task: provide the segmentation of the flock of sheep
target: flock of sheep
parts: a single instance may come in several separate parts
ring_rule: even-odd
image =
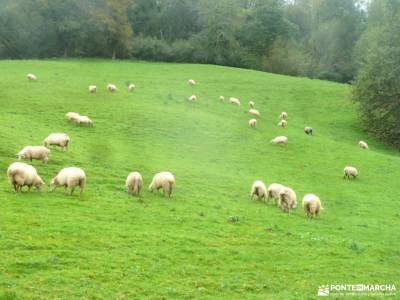
[[[289,187],[284,186],[278,183],[273,183],[267,188],[263,181],[258,180],[253,183],[250,194],[251,198],[255,197],[260,200],[269,201],[273,199],[279,208],[289,213],[297,207],[297,197],[295,191]],[[17,154],[17,158],[32,161],[33,159],[40,160],[44,163],[48,162],[50,153],[49,146],[57,146],[64,150],[68,150],[68,146],[70,139],[68,135],[64,133],[52,133],[42,141],[44,146],[26,146]],[[27,186],[29,191],[34,187],[41,189],[44,184],[36,169],[31,165],[19,162],[13,162],[7,170],[7,175],[16,192],[21,191],[22,187]],[[81,168],[73,167],[65,167],[50,181],[50,190],[54,191],[57,187],[62,186],[65,188],[65,192],[72,195],[76,187],[80,187],[80,194],[83,193],[86,183],[86,174]],[[162,189],[165,195],[170,197],[175,184],[175,176],[170,172],[165,171],[155,174],[149,188],[151,192]],[[308,217],[312,218],[319,215],[320,211],[323,209],[319,197],[313,194],[308,194],[303,197],[302,204],[304,211]],[[130,173],[125,181],[127,192],[135,195],[139,195],[143,184],[143,179],[141,174],[135,171]],[[68,112],[65,117],[74,124],[91,126],[93,123],[89,117],[73,112]],[[355,178],[359,175],[356,168],[347,165],[344,169],[344,178]],[[256,110],[254,101],[249,101],[249,114],[260,119],[260,112]],[[279,127],[285,128],[287,125],[288,114],[283,111],[280,115]],[[274,144],[286,144],[289,139],[285,136],[278,136],[270,141]],[[240,106],[240,100],[230,96],[229,103]],[[109,84],[106,89],[110,92],[117,92],[117,87],[113,84]],[[305,127],[304,132],[308,135],[312,135],[314,130],[310,127]],[[96,85],[89,85],[89,93],[96,93],[97,89]],[[249,125],[254,128],[258,120],[254,118],[249,120]],[[367,143],[361,140],[358,145],[363,149],[368,149]],[[36,81],[37,77],[33,74],[27,74],[28,80]],[[193,95],[187,99],[192,102],[197,100],[197,96]],[[134,84],[128,85],[128,91],[132,92],[135,88]],[[191,86],[195,86],[196,82],[192,79],[187,82]],[[218,100],[222,103],[226,100],[221,95]]]

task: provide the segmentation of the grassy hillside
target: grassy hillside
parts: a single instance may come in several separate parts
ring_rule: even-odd
[[[156,299],[314,299],[321,284],[384,283],[399,284],[400,234],[399,189],[400,155],[363,134],[357,119],[356,107],[349,101],[350,88],[345,85],[216,66],[87,60],[70,61],[0,61],[0,68],[0,241],[0,298],[121,299],[143,298]],[[24,145],[39,145],[50,132],[66,132],[71,138],[70,151],[64,152],[52,149],[48,165],[32,162],[48,185],[42,192],[15,194],[6,177],[6,169],[15,159],[15,155]],[[251,182],[260,178],[267,184],[279,182],[295,189],[299,202],[307,192],[319,195],[325,208],[320,217],[311,221],[306,219],[300,205],[291,216],[271,205],[249,200]],[[65,166],[80,166],[86,171],[88,182],[84,196],[64,196],[62,187],[51,194],[48,189],[50,178]],[[171,199],[148,192],[147,187],[154,173],[168,169],[176,175],[177,184]],[[128,196],[124,186],[126,177],[131,170],[139,170],[144,177],[145,187],[140,198]],[[95,123],[93,128],[78,127],[66,122],[63,115],[70,110],[91,116]],[[256,129],[248,127],[247,101],[253,99],[262,116]],[[344,165],[355,165],[360,171],[359,179],[352,181],[341,179]],[[241,107],[218,103],[218,95],[233,96],[243,99]],[[289,112],[288,129],[277,128],[278,116],[283,111]],[[288,136],[289,144],[285,146],[268,144],[272,138],[283,134]],[[105,91],[106,83],[116,83],[120,90],[115,95]],[[362,150],[356,145],[360,139],[369,141],[370,151]],[[28,82],[24,76],[31,71],[38,76],[38,82]],[[311,137],[302,133],[305,125],[314,127],[315,135]],[[133,93],[127,93],[126,84],[132,80],[138,89]],[[98,94],[88,94],[88,84],[98,84]],[[194,93],[199,97],[197,103],[187,103],[186,98]],[[199,84],[192,88],[185,82],[193,77]],[[227,222],[229,216],[239,216],[237,224]]]

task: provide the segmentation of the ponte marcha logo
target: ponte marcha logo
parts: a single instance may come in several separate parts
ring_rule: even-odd
[[[319,286],[318,289],[318,296],[329,296],[330,291],[329,286],[330,285],[321,285],[323,286]]]
[[[318,287],[318,296],[322,297],[332,295],[338,295],[342,296],[345,295],[362,296],[360,295],[367,296],[392,296],[396,295],[396,286],[393,284],[330,284],[332,285],[325,284],[327,285],[322,285]]]

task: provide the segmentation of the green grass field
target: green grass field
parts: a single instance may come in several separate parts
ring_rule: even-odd
[[[94,60],[49,61],[0,61],[0,68],[0,239],[0,299],[289,299],[316,299],[318,285],[329,284],[387,283],[400,285],[400,224],[400,155],[369,137],[361,130],[355,105],[350,101],[351,87],[334,83],[217,66]],[[39,145],[50,132],[66,132],[71,139],[69,152],[51,149],[49,164],[32,162],[47,185],[43,190],[15,194],[6,176],[6,169],[15,159],[15,154],[25,145]],[[296,190],[299,206],[290,216],[275,207],[249,198],[251,183],[260,178],[268,185],[276,181]],[[65,196],[62,187],[50,194],[48,185],[52,177],[65,166],[81,166],[87,174],[87,188],[82,198]],[[176,175],[177,186],[170,199],[149,192],[147,188],[154,173],[167,169]],[[319,219],[307,220],[301,207],[301,199],[308,192],[320,196],[324,209]],[[132,197],[125,192],[125,177],[133,170],[139,170],[145,179],[141,197]],[[68,123],[63,116],[70,110],[90,116],[94,122],[94,127],[79,127]],[[257,128],[250,128],[247,101],[253,99],[261,115]],[[342,180],[344,165],[356,166],[361,174],[357,180]],[[219,95],[238,97],[243,102],[241,107],[218,103]],[[287,135],[290,141],[286,146],[272,145],[268,142],[277,135]],[[283,111],[289,112],[288,128],[277,128],[279,114]],[[119,86],[118,93],[110,94],[104,89],[109,82]],[[356,145],[361,138],[369,143],[370,150],[362,150]],[[302,130],[306,125],[314,127],[314,136],[306,136]],[[38,76],[38,81],[29,83],[25,76],[30,71]],[[98,94],[89,94],[88,84],[98,84]],[[136,83],[136,91],[129,94],[126,88],[128,82]],[[188,103],[186,98],[194,93],[198,98],[197,103]],[[194,88],[187,85],[189,77],[199,82]],[[240,221],[234,224],[227,221],[230,216],[238,216]]]

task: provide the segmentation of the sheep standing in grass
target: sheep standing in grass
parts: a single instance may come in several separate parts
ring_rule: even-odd
[[[89,92],[92,93],[96,93],[97,89],[96,85],[89,85]]]
[[[304,132],[308,135],[313,135],[313,131],[312,127],[307,126],[307,127],[304,128]]]
[[[50,190],[53,191],[59,186],[64,186],[66,195],[68,187],[70,190],[70,195],[72,195],[75,189],[78,185],[80,188],[80,195],[82,195],[85,187],[86,181],[86,177],[85,173],[82,169],[75,167],[69,167],[61,170],[51,181],[50,186]]]
[[[189,97],[188,100],[188,101],[193,102],[197,101],[197,96],[193,95]]]
[[[117,89],[116,85],[112,84],[108,84],[107,86],[107,90],[110,92],[116,92],[117,90]]]
[[[68,135],[64,133],[51,133],[43,142],[43,143],[45,147],[49,147],[51,145],[58,146],[62,148],[64,150],[68,150],[68,146],[70,141],[70,139]]]
[[[219,101],[222,103],[224,103],[225,98],[223,97],[225,96],[219,96]]]
[[[80,116],[78,113],[73,112],[69,112],[66,114],[66,118],[70,121],[74,123],[78,123],[77,122]]]
[[[321,202],[319,198],[319,197],[313,194],[308,194],[303,197],[302,204],[304,211],[307,216],[307,217],[312,218],[318,216],[320,212],[324,208],[321,206]]]
[[[277,183],[273,183],[268,187],[267,192],[267,200],[274,199],[278,205],[279,201],[279,195],[280,191],[285,187],[282,185]]]
[[[249,120],[249,125],[253,128],[255,128],[257,123],[257,120],[256,119],[253,119]]]
[[[254,101],[249,101],[249,106],[250,108],[254,108],[255,104]]]
[[[249,110],[249,113],[254,116],[259,118],[260,116],[260,112],[257,110],[252,108],[252,109]]]
[[[173,174],[169,172],[160,172],[155,175],[150,185],[149,184],[149,189],[152,193],[155,190],[163,189],[164,195],[168,195],[168,197],[170,197],[172,192],[172,190],[175,185],[175,179]]]
[[[355,167],[347,166],[344,169],[344,178],[343,176],[344,180],[346,178],[350,179],[350,177],[353,177],[355,179],[358,175],[358,171]]]
[[[359,144],[358,144],[360,148],[364,149],[368,149],[368,144],[367,143],[363,141],[359,141]]]
[[[263,199],[265,200],[267,196],[267,189],[265,185],[262,181],[258,180],[253,183],[250,194],[250,195],[253,200],[253,196],[256,196],[258,200]]]
[[[24,163],[16,162],[11,164],[7,170],[7,175],[16,192],[21,191],[23,186],[28,186],[29,192],[33,185],[40,191],[45,182],[41,179],[36,170],[33,166]]]
[[[133,92],[135,89],[135,85],[133,84],[129,84],[128,89],[129,92]]]
[[[283,187],[285,188],[280,189],[279,193],[278,206],[283,210],[289,212],[287,213],[291,213],[291,210],[297,207],[297,198],[296,194],[293,189],[292,189],[288,187]]]
[[[45,147],[41,146],[25,146],[17,155],[17,156],[19,160],[23,159],[32,161],[32,159],[35,159],[40,160],[44,163],[47,163],[49,157],[50,150]]]
[[[289,115],[285,112],[282,112],[280,115],[280,119],[283,120],[287,120],[288,116]]]
[[[281,120],[278,124],[279,127],[283,128],[287,127],[287,121],[285,120]]]
[[[236,98],[232,97],[230,97],[229,102],[230,103],[235,105],[240,106],[240,100]]]
[[[188,83],[190,86],[195,86],[196,84],[195,80],[191,79],[190,80],[189,78]]]
[[[78,124],[82,124],[88,126],[92,126],[93,124],[92,120],[87,116],[79,116],[78,120],[77,121]]]
[[[140,193],[140,191],[143,185],[143,180],[141,174],[138,172],[131,172],[128,176],[126,180],[126,186],[128,193],[135,195],[139,195]]]
[[[31,74],[27,74],[27,79],[30,81],[36,81],[37,79],[37,77],[33,74],[29,73]]]
[[[276,137],[272,140],[271,141],[272,144],[287,144],[288,140],[289,139],[285,136],[279,136],[277,137]]]

